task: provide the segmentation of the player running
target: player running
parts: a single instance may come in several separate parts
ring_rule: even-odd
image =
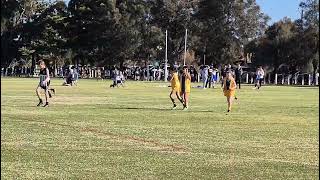
[[[230,112],[232,108],[232,105],[234,97],[235,97],[236,83],[230,71],[229,70],[226,74],[226,78],[225,76],[223,83],[223,88],[224,96],[228,97],[227,98],[228,106],[228,108],[227,112]]]
[[[43,101],[40,96],[40,91],[41,89],[45,90],[45,96],[46,102],[44,106],[43,107],[49,106],[48,97],[51,98],[52,96],[50,92],[51,90],[54,94],[55,92],[55,90],[53,89],[49,89],[50,81],[50,75],[49,70],[46,66],[44,61],[42,60],[40,60],[39,63],[40,67],[40,71],[39,76],[40,81],[36,89],[36,93],[39,99],[39,102],[37,106],[39,106],[43,104]]]
[[[175,102],[174,95],[175,95],[180,102],[184,105],[183,99],[181,98],[180,93],[180,88],[181,88],[179,79],[178,75],[177,70],[173,67],[171,71],[171,77],[172,75],[171,82],[171,87],[172,89],[170,95],[169,95],[171,100],[173,104],[173,108],[171,109],[176,109],[177,106]]]

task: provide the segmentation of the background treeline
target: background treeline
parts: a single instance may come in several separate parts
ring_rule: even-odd
[[[262,13],[255,0],[70,0],[68,4],[63,1],[21,0],[1,0],[1,67],[18,66],[33,67],[39,58],[45,58],[50,65],[60,66],[67,64],[78,64],[98,66],[116,65],[121,66],[129,62],[144,65],[157,61],[163,64],[165,53],[165,31],[168,30],[168,59],[170,64],[179,63],[183,58],[185,29],[188,29],[188,60],[199,65],[203,64],[205,55],[205,63],[217,65],[234,62],[242,58],[246,58],[248,53],[252,53],[252,65],[262,65],[278,72],[284,66],[303,71],[316,72],[319,62],[319,0],[303,0],[300,5],[301,15],[300,19],[293,21],[287,18],[268,26],[269,17]]]

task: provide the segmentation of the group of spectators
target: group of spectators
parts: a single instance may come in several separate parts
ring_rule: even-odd
[[[215,84],[220,81],[221,83],[223,82],[223,78],[225,78],[227,73],[230,72],[234,78],[237,86],[240,90],[241,86],[242,80],[243,69],[240,63],[239,63],[234,66],[230,65],[232,64],[227,64],[223,66],[220,71],[218,68],[217,68],[211,65],[212,66],[205,65],[200,68],[201,79],[203,84],[202,88],[204,88],[204,89],[213,87],[214,89]],[[254,74],[255,80],[255,86],[256,88],[260,88],[264,79],[265,73],[262,67],[260,66],[259,66]]]
[[[73,80],[80,78],[87,78],[110,79],[121,79],[121,83],[126,80],[145,81],[161,81],[165,80],[165,72],[163,67],[156,67],[152,66],[146,67],[134,67],[116,68],[119,73],[118,77],[114,76],[115,73],[113,73],[115,67],[95,67],[81,66],[77,68],[69,66],[62,67],[58,67],[56,71],[56,75],[65,79],[67,84],[74,82]],[[235,65],[227,64],[223,66],[204,65],[197,69],[192,66],[188,67],[188,71],[191,77],[191,82],[197,82],[201,81],[203,84],[203,88],[214,88],[217,82],[221,82],[227,71],[231,71],[233,75],[239,88],[241,88],[241,80],[244,79],[243,72],[241,65],[239,64]],[[1,75],[4,76],[18,76],[16,77],[32,76],[34,73],[30,67],[26,67],[14,66],[16,67],[1,68]],[[265,73],[261,66],[256,70],[252,69],[246,71],[249,75],[249,79],[253,78],[256,83],[261,84],[265,77]],[[296,73],[300,73],[297,70],[290,68],[286,71],[281,69],[282,74],[286,74],[292,78],[284,78],[286,79],[290,79],[290,84],[294,84],[295,79],[294,78]],[[48,67],[51,77],[55,77],[55,71],[53,67]],[[312,78],[312,84],[315,84],[315,78],[319,79],[318,71],[314,78]],[[269,82],[274,80],[272,74],[269,78]],[[169,72],[167,81],[171,79]]]
[[[79,73],[81,76],[81,78],[89,78],[91,69],[94,69],[96,74],[91,76],[93,76],[99,79],[110,79],[114,78],[114,74],[113,72],[115,69],[121,73],[123,77],[123,79],[139,81],[161,81],[165,79],[165,73],[164,68],[158,67],[154,67],[150,66],[149,68],[145,67],[127,67],[123,68],[115,67],[97,67],[93,68],[83,67],[79,68]],[[190,71],[191,77],[193,82],[197,81],[197,71],[192,67],[191,66],[189,73]],[[170,77],[168,77],[168,80],[170,80]],[[169,73],[168,76],[170,76]]]

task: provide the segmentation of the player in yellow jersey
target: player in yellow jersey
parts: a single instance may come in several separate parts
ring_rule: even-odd
[[[231,72],[227,72],[226,75],[226,76],[223,81],[223,88],[224,96],[228,97],[227,98],[228,105],[228,109],[227,112],[230,112],[232,107],[233,100],[235,96],[236,87],[236,83],[233,77],[232,76]]]
[[[183,67],[183,72],[180,77],[181,81],[180,79],[181,85],[181,96],[183,97],[184,105],[184,110],[187,110],[189,106],[189,100],[191,89],[191,76],[189,72],[188,71],[188,67],[186,66]]]
[[[171,87],[172,89],[170,94],[170,98],[173,104],[173,108],[171,109],[176,109],[177,106],[175,102],[174,95],[176,95],[177,99],[183,104],[184,104],[183,100],[180,96],[180,83],[177,71],[175,68],[172,68],[171,73]]]

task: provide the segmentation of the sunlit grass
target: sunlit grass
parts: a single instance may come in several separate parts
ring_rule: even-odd
[[[112,81],[80,80],[78,87],[63,87],[61,79],[54,79],[52,83],[57,92],[48,108],[36,107],[38,101],[35,94],[37,79],[19,79],[3,78],[1,84],[1,177],[5,179],[123,179],[319,179],[319,120],[319,89],[308,87],[280,87],[273,86],[263,87],[260,91],[252,90],[252,86],[244,86],[237,94],[239,100],[235,102],[233,112],[226,115],[227,104],[220,88],[212,89],[192,89],[190,107],[189,111],[181,111],[181,104],[177,110],[170,110],[172,105],[169,96],[170,89],[166,83],[134,82],[127,82],[127,88],[108,88]]]

